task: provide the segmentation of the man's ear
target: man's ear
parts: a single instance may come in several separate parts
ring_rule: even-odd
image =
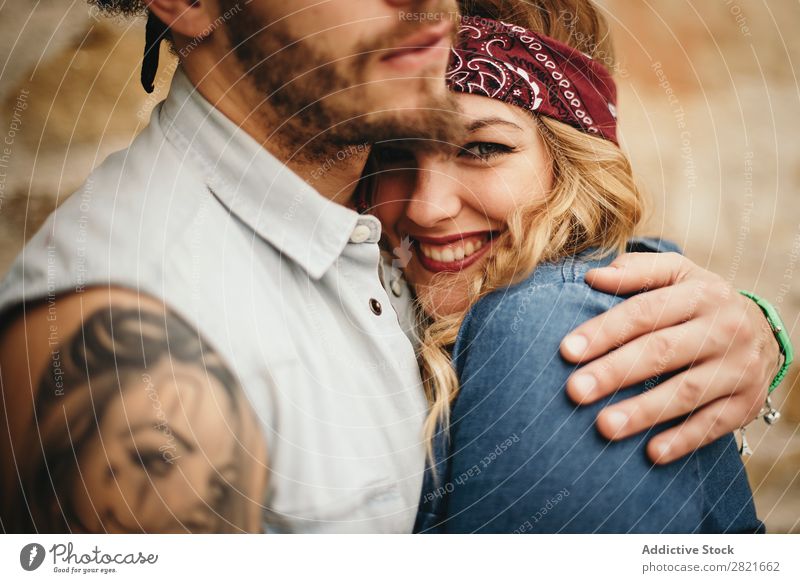
[[[212,27],[213,17],[210,10],[213,4],[208,0],[146,0],[147,8],[174,33],[190,38],[196,38],[208,34]]]

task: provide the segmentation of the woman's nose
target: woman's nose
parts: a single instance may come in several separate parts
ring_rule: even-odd
[[[438,169],[421,165],[417,171],[416,185],[406,209],[407,218],[420,226],[428,228],[434,227],[443,221],[451,220],[459,214],[462,208],[462,202],[458,194],[458,185],[455,179]]]

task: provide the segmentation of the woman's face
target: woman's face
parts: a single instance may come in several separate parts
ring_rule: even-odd
[[[94,531],[127,532],[221,532],[226,528],[224,512],[239,480],[238,473],[242,465],[237,446],[240,413],[235,409],[231,397],[215,378],[195,366],[162,364],[123,388],[121,397],[110,403],[99,423],[103,441],[95,440],[85,453],[82,465],[84,472],[75,488],[93,493],[91,499],[81,500],[76,509],[84,524]]]
[[[497,100],[476,95],[460,94],[457,99],[466,128],[465,143],[441,151],[385,146],[376,151],[380,172],[376,187],[373,212],[382,222],[384,237],[400,259],[409,245],[412,250],[410,262],[403,267],[406,278],[413,286],[428,314],[444,315],[465,308],[467,285],[473,275],[485,263],[494,240],[507,229],[507,219],[516,208],[543,200],[552,185],[551,165],[536,123],[526,111]]]

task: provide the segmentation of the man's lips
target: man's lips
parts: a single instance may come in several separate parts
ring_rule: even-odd
[[[406,37],[380,58],[381,62],[400,68],[412,67],[425,62],[436,55],[440,49],[444,55],[450,47],[450,33],[452,29],[452,22],[444,19],[442,22]]]
[[[476,231],[465,233],[461,233],[440,237],[411,236],[416,255],[421,265],[427,270],[435,273],[440,272],[456,272],[470,266],[486,253],[498,233],[494,231]]]

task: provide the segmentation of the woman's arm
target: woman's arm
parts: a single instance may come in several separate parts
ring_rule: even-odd
[[[451,532],[646,532],[753,531],[762,528],[754,513],[750,492],[732,436],[726,436],[706,448],[672,465],[655,466],[646,458],[645,447],[650,432],[617,442],[609,442],[595,430],[595,417],[602,407],[653,387],[659,380],[648,381],[588,406],[578,407],[566,396],[565,384],[573,368],[559,355],[559,342],[566,333],[586,320],[602,313],[621,300],[595,291],[582,282],[535,286],[531,279],[510,290],[495,293],[476,304],[463,325],[453,354],[461,382],[461,391],[454,406],[449,469],[444,486],[447,491],[444,530]],[[713,481],[714,489],[705,488]]]

